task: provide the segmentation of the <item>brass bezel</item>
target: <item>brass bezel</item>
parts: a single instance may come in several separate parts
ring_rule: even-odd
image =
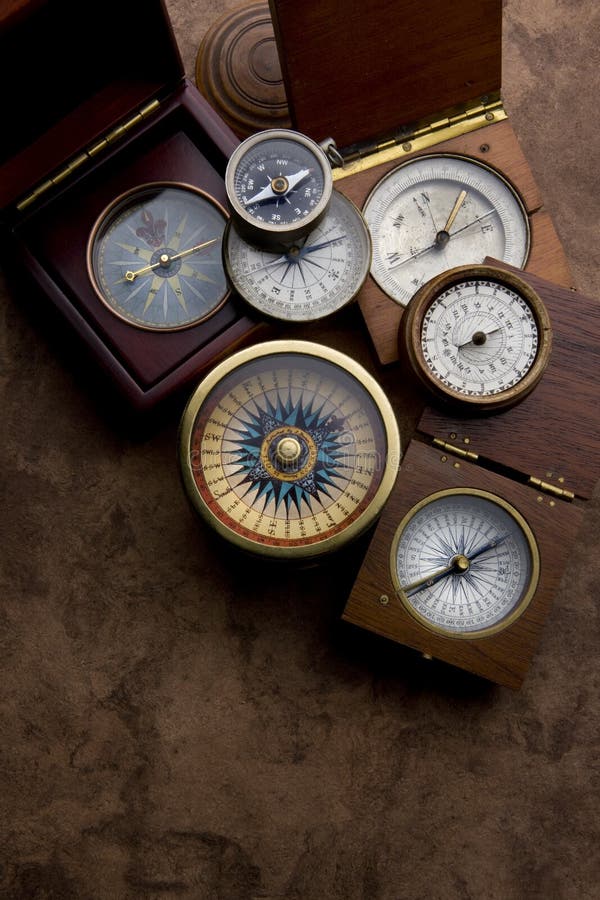
[[[217,200],[204,190],[184,182],[166,181],[156,181],[138,185],[120,194],[107,205],[96,220],[88,238],[86,253],[86,261],[88,276],[96,295],[115,317],[138,329],[155,333],[169,333],[186,330],[208,320],[225,304],[231,293],[226,281],[226,291],[216,306],[204,315],[184,324],[165,327],[146,324],[128,317],[115,308],[106,297],[97,281],[94,271],[93,260],[93,252],[98,233],[101,228],[106,222],[108,217],[115,214],[119,207],[137,194],[146,191],[175,188],[187,191],[205,200],[223,215],[226,228],[229,221],[229,215],[227,211]]]
[[[473,413],[489,413],[504,410],[523,400],[538,384],[549,363],[552,345],[552,331],[549,316],[539,295],[529,284],[513,272],[493,266],[480,265],[456,267],[436,276],[420,288],[408,303],[402,318],[398,335],[400,359],[405,359],[419,382],[435,399]],[[502,392],[481,396],[465,395],[447,386],[434,376],[423,355],[421,343],[422,324],[429,307],[438,296],[450,287],[470,280],[491,281],[507,287],[522,298],[532,311],[538,331],[538,347],[535,359],[527,374],[516,384]]]
[[[215,367],[198,386],[189,400],[182,417],[179,432],[179,463],[184,489],[195,510],[216,532],[239,548],[261,556],[279,559],[302,559],[313,558],[333,551],[362,534],[379,516],[396,480],[401,457],[400,435],[394,412],[383,390],[373,377],[359,364],[345,354],[326,346],[311,342],[292,340],[276,340],[255,345],[237,352]],[[381,417],[387,445],[383,472],[380,483],[368,507],[343,531],[309,544],[291,547],[263,545],[236,533],[226,525],[211,511],[198,492],[193,475],[190,448],[196,418],[205,400],[222,379],[245,364],[261,357],[275,356],[280,354],[312,356],[338,366],[355,378],[370,395]]]
[[[472,640],[491,636],[509,627],[525,612],[534,596],[540,578],[540,555],[538,545],[533,532],[523,515],[510,503],[492,492],[476,488],[458,487],[438,491],[424,497],[404,515],[395,532],[390,546],[389,557],[390,576],[397,596],[405,610],[421,625],[429,631],[449,639],[464,640]],[[442,498],[457,495],[476,496],[487,500],[503,508],[514,520],[523,533],[531,556],[531,574],[529,582],[524,592],[509,614],[493,625],[476,631],[462,632],[452,632],[431,622],[415,610],[402,590],[398,579],[395,561],[398,545],[407,526],[412,519],[420,510]]]

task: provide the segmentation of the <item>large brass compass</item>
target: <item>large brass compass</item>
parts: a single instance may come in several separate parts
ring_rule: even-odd
[[[288,558],[317,556],[337,548],[365,530],[379,514],[395,480],[400,458],[399,434],[393,412],[381,388],[363,368],[343,354],[323,346],[301,341],[272,341],[239,352],[214,369],[198,387],[183,414],[180,439],[180,461],[185,489],[197,511],[222,535],[239,547],[267,556]]]

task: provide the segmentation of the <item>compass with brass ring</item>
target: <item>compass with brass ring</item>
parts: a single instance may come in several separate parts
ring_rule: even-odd
[[[433,398],[468,413],[490,413],[504,410],[524,399],[538,384],[550,360],[552,337],[551,323],[545,307],[537,292],[517,274],[497,267],[481,265],[457,267],[431,279],[412,298],[401,321],[399,333],[399,354],[411,373]]]
[[[384,392],[367,371],[346,355],[322,345],[301,341],[271,341],[240,351],[216,367],[197,387],[184,413],[180,430],[180,465],[184,487],[195,509],[220,535],[244,550],[273,558],[314,558],[337,549],[369,528],[379,514],[394,484],[400,460],[400,439],[394,414]]]
[[[216,312],[228,298],[229,290],[222,262],[221,241],[228,218],[226,211],[208,194],[190,185],[167,182],[155,182],[136,187],[117,198],[103,212],[92,230],[87,249],[88,274],[97,296],[116,316],[139,328],[162,331],[173,331],[196,325]]]

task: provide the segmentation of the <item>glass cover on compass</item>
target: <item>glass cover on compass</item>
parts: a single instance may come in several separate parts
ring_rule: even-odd
[[[377,517],[393,485],[399,464],[400,444],[395,418],[383,391],[365,370],[344,354],[315,344],[297,341],[274,341],[241,351],[216,368],[197,388],[183,416],[180,440],[180,457],[184,486],[195,508],[219,533],[240,547],[263,555],[284,558],[316,556],[332,550],[364,531]]]

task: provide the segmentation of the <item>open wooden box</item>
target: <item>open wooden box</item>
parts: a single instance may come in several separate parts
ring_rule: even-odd
[[[347,621],[506,686],[518,688],[524,679],[582,521],[585,509],[600,475],[600,418],[596,401],[596,374],[600,368],[600,303],[523,271],[520,275],[536,290],[548,311],[553,331],[553,346],[549,366],[533,392],[511,409],[489,416],[466,415],[448,410],[442,404],[425,408],[401,465],[399,476],[380,520],[342,616]],[[530,605],[518,619],[496,634],[460,641],[422,626],[398,601],[390,572],[390,549],[395,532],[407,511],[423,498],[437,491],[464,488],[490,491],[511,503],[524,517],[535,534],[540,554],[540,580]]]
[[[529,255],[524,268],[562,286],[572,286],[565,254],[500,99],[501,72],[502,0],[463,0],[450,6],[437,0],[364,0],[360,4],[331,0],[315,3],[299,3],[294,0],[269,0],[293,126],[318,141],[333,137],[346,165],[334,171],[335,186],[362,208],[372,188],[392,169],[409,158],[428,152],[468,155],[500,171],[516,189],[528,213],[531,238]],[[359,296],[359,305],[381,363],[397,360],[397,333],[403,310],[369,277]]]
[[[229,348],[248,337],[257,325],[236,297],[231,297],[211,318],[183,330],[166,332],[142,330],[116,317],[96,296],[86,270],[86,245],[95,220],[113,199],[133,187],[156,181],[180,182],[201,188],[225,206],[223,175],[229,155],[239,141],[187,79],[162,0],[109,1],[93,8],[72,0],[17,0],[2,5],[0,24],[0,72],[5,87],[3,136],[0,142],[0,208],[2,212],[4,260],[8,268],[33,279],[111,379],[129,408],[145,413],[182,388]]]

